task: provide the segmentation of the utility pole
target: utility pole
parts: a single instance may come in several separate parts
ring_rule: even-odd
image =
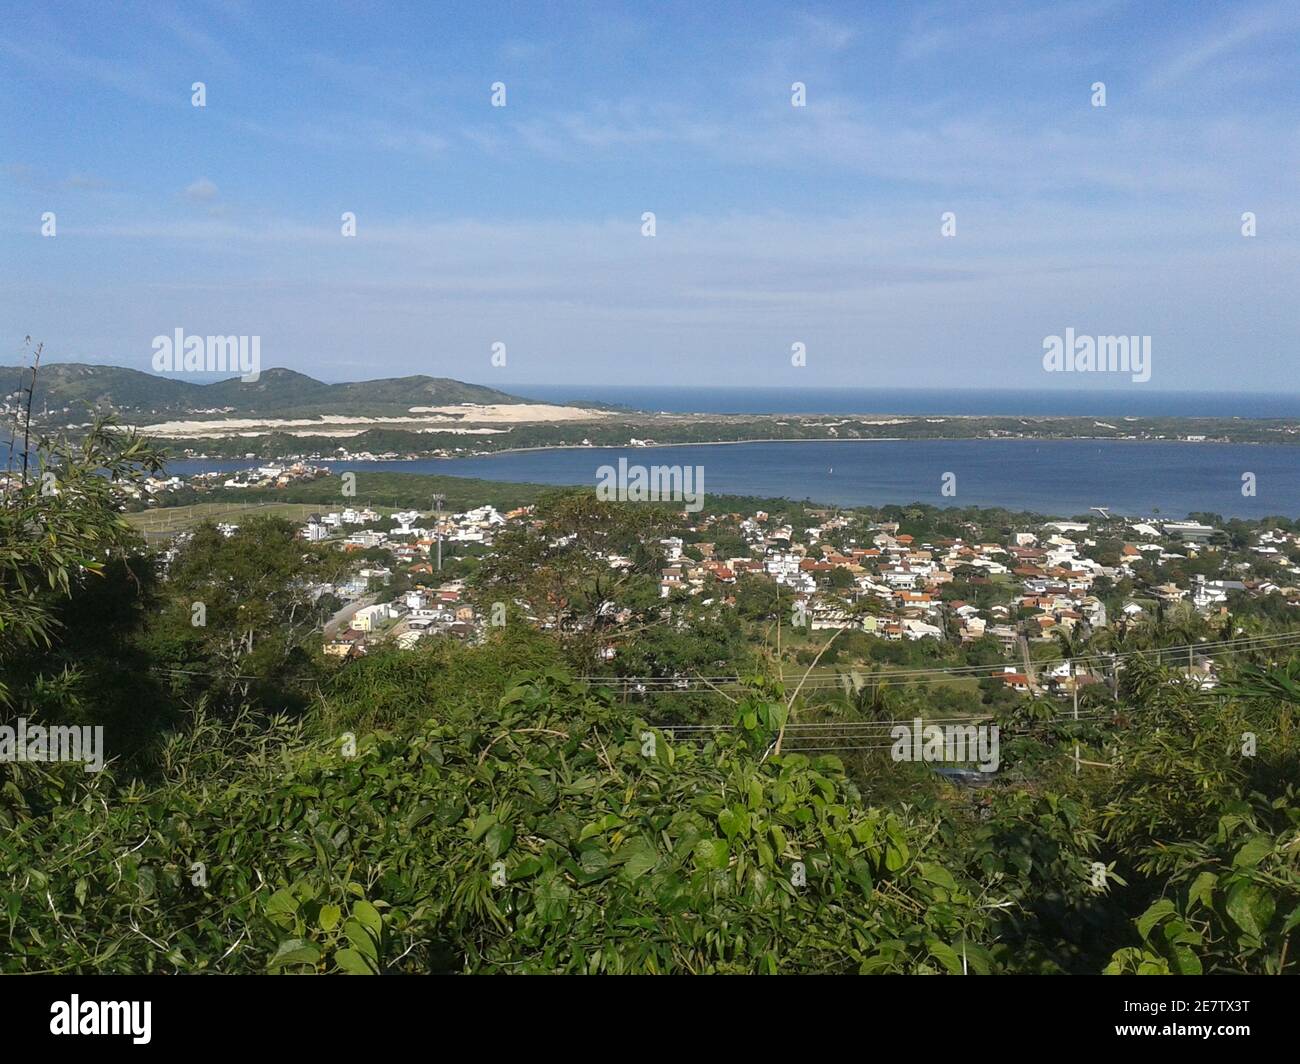
[[[442,565],[442,532],[440,527],[441,521],[441,510],[442,504],[445,500],[445,494],[438,493],[432,496],[435,508],[435,534],[437,546],[437,571],[441,573]]]
[[[1073,698],[1073,719],[1076,725],[1078,721],[1078,676],[1077,667],[1071,662],[1072,681],[1071,685]],[[1076,776],[1080,771],[1080,746],[1076,739],[1075,750],[1075,766]]]
[[[1027,636],[1021,631],[1019,640],[1027,682],[1031,696],[1037,696],[1039,689],[1029,647]]]

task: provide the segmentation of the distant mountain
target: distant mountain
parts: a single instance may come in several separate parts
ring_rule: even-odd
[[[529,400],[483,386],[423,375],[334,384],[327,384],[295,371],[280,368],[264,370],[256,382],[243,382],[237,377],[205,385],[120,367],[71,363],[42,364],[36,386],[32,412],[56,422],[86,421],[90,410],[118,413],[125,420],[148,421],[220,411],[229,417],[254,416],[300,417],[321,414],[344,414],[356,416],[400,416],[415,406],[438,406],[463,403],[523,403]],[[21,367],[0,367],[0,397],[8,396],[7,404],[15,403],[13,393],[31,378]]]

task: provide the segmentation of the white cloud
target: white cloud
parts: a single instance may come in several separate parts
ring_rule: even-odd
[[[211,203],[218,197],[218,188],[209,178],[201,177],[185,187],[184,194],[186,199],[195,203]]]

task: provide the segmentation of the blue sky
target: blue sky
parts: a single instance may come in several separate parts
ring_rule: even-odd
[[[0,363],[15,362],[25,334],[44,340],[50,358],[149,368],[152,337],[173,332],[261,335],[263,364],[288,366],[330,381],[423,372],[488,383],[1294,390],[1300,283],[1300,6],[1293,3],[791,4],[512,4],[242,3],[22,5],[5,0],[0,25],[0,309],[10,331]],[[1043,373],[1042,339],[1065,331],[1152,336],[1152,380]],[[1241,236],[1241,212],[1256,212],[1258,236]],[[357,237],[340,235],[342,212],[356,212]],[[956,212],[957,236],[940,236],[942,212]],[[191,106],[192,82],[207,84],[207,107]],[[792,82],[807,85],[807,107],[791,107]],[[507,366],[489,364],[492,343],[506,343]],[[491,83],[506,84],[506,107],[491,107]],[[807,366],[790,366],[793,342],[807,345]],[[641,236],[642,212],[656,212],[656,236]],[[54,239],[39,233],[45,211],[58,217]],[[1090,105],[1095,81],[1106,83],[1106,108]]]

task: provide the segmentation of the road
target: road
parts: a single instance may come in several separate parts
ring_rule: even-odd
[[[347,627],[352,618],[357,612],[365,607],[374,603],[378,597],[378,592],[365,595],[346,605],[335,613],[325,624],[323,633],[325,641],[333,639],[337,633]]]

